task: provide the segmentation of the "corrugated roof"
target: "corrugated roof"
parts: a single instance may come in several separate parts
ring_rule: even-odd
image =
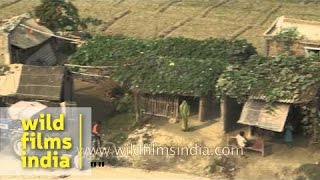
[[[257,127],[261,128],[278,132],[282,132],[287,118],[290,106],[290,105],[282,103],[274,103],[271,110],[267,107],[269,107],[266,102],[254,100],[248,100],[245,104],[241,114],[240,120],[237,122],[239,123]]]
[[[34,31],[31,30],[23,26],[18,25],[10,34],[10,42],[11,44],[21,48],[24,49],[30,48],[31,47],[36,46],[42,43],[47,40],[52,36],[41,33]],[[44,27],[37,24],[34,19],[25,19],[27,20],[22,20],[21,24],[23,24],[38,30],[40,30],[44,32],[53,34],[50,30]]]
[[[36,52],[29,57],[25,62],[25,64],[30,65],[48,66],[52,66],[57,64],[57,59],[52,47],[51,46],[50,44],[46,43],[45,45],[41,45],[43,46]]]
[[[52,36],[41,33],[34,31],[31,30],[25,27],[26,26],[33,28],[40,31],[50,34],[53,34],[53,32],[47,28],[38,24],[38,23],[27,14],[21,14],[23,15],[13,17],[9,19],[5,20],[5,22],[0,25],[0,32],[8,33],[10,36],[10,44],[11,44],[24,49],[32,47],[41,44]],[[25,26],[21,26],[21,25],[25,25]]]

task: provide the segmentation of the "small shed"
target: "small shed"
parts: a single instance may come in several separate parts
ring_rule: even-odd
[[[222,105],[222,118],[224,122],[224,129],[226,133],[228,133],[242,129],[245,127],[255,127],[266,130],[274,132],[283,132],[286,123],[289,122],[295,127],[301,126],[303,116],[301,106],[308,104],[312,104],[319,107],[320,103],[318,97],[319,93],[319,89],[315,87],[309,87],[307,90],[297,96],[292,95],[292,98],[283,99],[279,99],[272,103],[268,103],[268,99],[264,95],[260,94],[250,96],[248,100],[243,104],[239,104],[233,99],[227,96],[224,96]],[[251,132],[250,129],[248,132],[250,137]]]
[[[18,63],[30,65],[46,66],[50,66],[54,65],[61,64],[64,59],[59,50],[66,42],[57,38],[52,31],[47,28],[43,26],[38,24],[36,19],[31,18],[29,14],[25,14],[13,17],[9,19],[3,20],[0,21],[0,65],[13,64]]]
[[[301,39],[298,40],[293,43],[290,48],[294,55],[307,56],[312,54],[316,54],[320,56],[320,22],[316,21],[310,21],[298,19],[294,19],[281,16],[276,19],[263,35],[265,39],[265,55],[269,56],[273,56],[278,54],[282,52],[284,47],[278,42],[273,38],[277,35],[283,30],[287,28],[296,28],[297,32],[301,35]]]
[[[70,73],[66,70],[64,66],[39,66],[16,64],[10,64],[12,65],[0,66],[0,97],[14,98],[20,100],[39,100],[59,102],[68,101],[72,101],[73,87],[73,80]]]

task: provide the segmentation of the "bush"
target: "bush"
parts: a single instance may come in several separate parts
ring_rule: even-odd
[[[78,50],[71,58],[71,63],[83,65],[114,65],[118,67],[113,70],[112,77],[115,80],[121,82],[128,87],[133,88],[138,88],[149,93],[189,94],[190,95],[206,95],[214,91],[216,80],[225,68],[227,64],[241,64],[252,55],[256,53],[255,48],[250,44],[243,40],[232,41],[224,39],[216,39],[198,40],[183,38],[145,39],[128,38],[123,36],[105,36],[101,37],[97,37],[89,41]]]
[[[122,96],[115,98],[113,102],[112,103],[117,113],[124,113],[131,112],[133,111],[133,107],[132,98],[130,94],[128,93],[123,94]]]
[[[197,59],[218,58],[222,61],[235,62],[242,62],[249,58],[251,55],[256,53],[255,48],[244,40],[231,41],[223,39],[208,39],[203,41],[185,38],[146,39],[129,38],[122,36],[98,36],[84,44],[70,59],[72,64],[87,65],[115,65],[127,60],[147,57],[152,56],[176,58],[191,58]]]
[[[36,17],[40,19],[40,23],[41,23],[45,26],[54,31],[63,30],[68,30],[72,31],[77,30],[79,26],[83,26],[80,19],[77,8],[70,2],[66,2],[65,0],[41,0],[41,4],[35,8],[34,13]]]

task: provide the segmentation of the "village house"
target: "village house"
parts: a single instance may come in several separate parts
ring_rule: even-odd
[[[295,41],[290,48],[290,49],[294,55],[300,55],[304,56],[304,55],[308,56],[313,54],[320,55],[320,22],[288,18],[283,16],[276,19],[263,35],[265,39],[265,55],[269,56],[273,56],[278,54],[283,51],[283,47],[280,43],[275,40],[275,37],[282,31],[288,28],[296,28],[297,32],[300,34],[301,38]]]
[[[226,96],[222,98],[221,110],[222,118],[224,122],[224,131],[227,133],[244,126],[242,124],[261,127],[266,129],[273,130],[280,132],[283,130],[284,122],[288,114],[290,104],[299,104],[303,102],[305,103],[311,101],[316,95],[318,89],[315,88],[300,96],[304,98],[299,102],[293,99],[288,99],[278,100],[279,105],[282,109],[278,117],[274,117],[270,119],[269,115],[265,113],[252,113],[251,109],[256,109],[255,106],[260,106],[259,111],[264,112],[260,109],[265,106],[264,97],[263,95],[252,95],[249,101],[245,104],[239,104],[236,100]],[[280,33],[283,29],[290,28],[296,28],[301,36],[301,38],[295,41],[291,47],[291,50],[295,55],[306,56],[313,54],[319,54],[320,50],[320,22],[303,20],[288,18],[281,16],[276,19],[263,35],[266,41],[265,55],[272,56],[279,54],[283,51],[281,44],[274,39],[276,35]],[[247,118],[250,114],[253,119]]]
[[[18,63],[30,65],[39,65],[50,66],[59,64],[63,64],[67,57],[63,55],[63,48],[71,44],[66,41],[56,37],[52,31],[47,28],[43,26],[38,24],[36,19],[31,18],[29,14],[24,14],[22,15],[13,17],[9,19],[1,20],[0,23],[0,65],[4,65]]]
[[[221,110],[221,116],[224,126],[224,130],[228,137],[233,137],[240,131],[244,131],[248,138],[258,138],[260,143],[256,147],[252,147],[253,150],[261,151],[263,155],[268,151],[270,151],[270,144],[267,145],[269,138],[275,137],[274,135],[284,132],[286,124],[290,123],[298,134],[302,134],[301,130],[303,125],[302,120],[304,116],[302,112],[302,107],[308,104],[318,107],[320,103],[317,97],[318,97],[319,88],[315,86],[311,86],[302,87],[306,89],[297,93],[291,93],[289,97],[285,98],[279,98],[272,102],[272,108],[270,105],[267,95],[262,93],[255,93],[251,94],[245,103],[239,103],[237,99],[225,95],[222,97]],[[320,22],[300,20],[296,19],[286,18],[283,16],[278,18],[264,34],[266,43],[265,50],[265,55],[270,56],[275,56],[284,52],[284,48],[282,43],[276,40],[277,35],[287,28],[295,28],[300,37],[291,44],[289,50],[292,55],[301,56],[320,55]],[[318,142],[320,135],[316,133],[312,133],[311,142]],[[273,82],[264,85],[269,88],[273,87],[276,91],[276,87],[272,86],[272,83],[276,84],[278,82]],[[283,74],[279,72],[273,72],[280,79]],[[316,128],[311,131],[316,132],[317,125],[314,127]],[[227,141],[232,143],[232,138]],[[298,76],[300,72],[297,72],[296,76]],[[257,71],[257,76],[260,76]]]

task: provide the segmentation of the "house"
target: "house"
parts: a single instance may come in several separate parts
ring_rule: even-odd
[[[13,17],[9,19],[3,20],[0,21],[0,65],[13,64],[18,63],[30,65],[39,65],[50,66],[60,64],[62,64],[65,59],[62,55],[63,48],[67,42],[55,36],[53,32],[47,28],[41,25],[39,25],[35,19],[31,18],[29,14],[24,14],[22,15]]]
[[[250,138],[253,136],[259,136],[267,139],[271,137],[275,134],[284,132],[286,124],[290,123],[298,135],[302,135],[301,130],[304,125],[303,120],[306,115],[306,111],[302,108],[307,104],[311,104],[316,107],[319,107],[320,103],[317,97],[319,92],[319,88],[310,88],[305,93],[299,94],[299,98],[279,99],[271,105],[266,98],[266,96],[252,96],[243,104],[238,104],[229,97],[224,97],[224,106],[229,107],[228,109],[224,108],[222,117],[224,124],[224,129],[227,134],[235,134],[240,131],[245,131],[246,136]],[[317,125],[310,128],[311,143],[318,143],[320,139],[319,126]],[[231,106],[237,107],[233,109],[230,109]]]
[[[299,110],[300,106],[307,104],[313,103],[318,94],[318,88],[313,87],[309,87],[306,91],[297,95],[292,93],[292,97],[284,99],[279,99],[272,103],[271,109],[272,113],[270,113],[270,103],[268,103],[267,97],[261,94],[259,95],[254,95],[250,96],[248,100],[244,103],[239,103],[234,99],[225,95],[222,99],[221,108],[222,114],[221,116],[224,123],[224,129],[226,133],[232,132],[237,129],[240,129],[246,125],[260,128],[276,132],[282,132],[284,128],[285,122],[289,119],[287,118],[293,118],[292,115],[289,117],[289,112],[291,111],[297,114],[295,118],[298,118]],[[297,124],[300,122],[296,122]]]
[[[284,47],[280,43],[275,40],[275,38],[279,33],[287,28],[296,28],[297,32],[301,35],[301,38],[297,40],[292,44],[290,48],[294,55],[300,55],[305,56],[303,55],[309,56],[307,55],[315,54],[320,55],[320,22],[288,18],[283,16],[276,19],[263,35],[265,39],[265,55],[270,56],[276,55],[282,52]]]
[[[224,131],[228,134],[234,135],[241,130],[245,130],[249,136],[256,133],[258,136],[268,138],[275,134],[280,135],[284,130],[286,124],[291,124],[297,135],[311,135],[311,142],[319,142],[320,137],[318,119],[318,114],[320,105],[319,96],[319,88],[320,80],[316,78],[320,69],[319,63],[311,60],[307,57],[299,56],[289,56],[281,55],[276,57],[270,56],[264,57],[260,56],[256,56],[249,60],[247,64],[237,68],[229,67],[220,78],[218,86],[224,92],[222,107],[222,119],[224,123]]]
[[[73,87],[73,81],[70,73],[66,70],[64,66],[39,66],[16,64],[9,64],[11,65],[0,66],[0,98],[5,101],[15,101],[12,103],[23,100],[30,101],[40,101],[57,102],[72,101]]]
[[[290,121],[296,128],[301,123],[301,119],[299,119],[301,115],[301,106],[314,103],[314,100],[317,98],[318,88],[311,87],[303,93],[299,94],[297,98],[292,97],[287,99],[279,99],[270,106],[267,102],[266,96],[251,96],[245,104],[244,104],[239,121],[237,122],[239,123],[264,129],[276,132],[283,132],[286,121]],[[270,110],[267,108],[271,108]]]

